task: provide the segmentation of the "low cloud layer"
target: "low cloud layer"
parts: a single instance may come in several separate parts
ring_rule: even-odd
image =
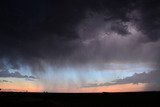
[[[33,79],[37,79],[33,76],[22,75],[21,73],[20,73],[16,71],[16,72],[11,73],[7,70],[1,70],[0,73],[0,77],[7,77],[20,78],[26,78],[30,79],[28,78]]]
[[[159,90],[160,88],[160,83],[159,85],[160,81],[160,77],[159,79],[160,72],[158,71],[150,71],[152,72],[144,73],[146,72],[140,73],[135,73],[133,76],[127,77],[123,79],[117,79],[110,82],[103,83],[99,84],[85,84],[81,86],[84,87],[95,87],[108,86],[115,85],[126,84],[130,84],[130,83],[134,84],[145,83],[147,84],[144,90],[149,90],[149,91],[153,90],[151,91]]]
[[[124,78],[125,79],[119,79],[112,82],[115,82],[117,84],[124,84],[131,83],[135,84],[142,83],[157,83],[157,85],[160,81],[159,77],[160,73],[159,71],[152,71],[148,73],[142,72],[144,73],[138,73],[140,74],[135,73],[133,76]]]

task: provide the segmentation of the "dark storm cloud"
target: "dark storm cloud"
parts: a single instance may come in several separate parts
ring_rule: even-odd
[[[153,88],[156,89],[156,87],[160,87],[159,83],[160,81],[160,77],[159,79],[160,72],[158,71],[150,71],[152,72],[144,73],[146,72],[141,73],[137,74],[139,73],[136,73],[132,76],[124,78],[125,79],[121,79],[113,80],[113,81],[100,84],[90,84],[82,85],[82,87],[94,87],[107,86],[114,85],[127,84],[131,84],[129,83],[135,84],[144,83],[151,84],[155,84],[153,85],[151,90],[153,90]],[[148,84],[147,87],[149,86]],[[147,88],[146,89],[147,91]]]
[[[73,1],[63,1],[41,0],[16,0],[9,2],[6,1],[2,3],[1,2],[0,11],[0,65],[1,69],[3,69],[7,66],[17,69],[23,65],[29,66],[34,71],[44,71],[47,65],[62,67],[66,66],[69,64],[73,66],[74,65],[84,64],[85,65],[91,62],[98,63],[101,61],[102,63],[112,59],[116,59],[120,60],[123,59],[128,60],[137,59],[137,56],[140,57],[138,53],[140,49],[136,51],[137,44],[141,44],[141,41],[138,41],[132,44],[125,46],[119,46],[112,43],[102,44],[106,41],[97,41],[97,35],[98,30],[103,30],[99,28],[108,26],[104,33],[109,35],[112,34],[112,35],[117,34],[125,37],[131,33],[127,28],[126,22],[134,22],[139,28],[139,30],[144,32],[149,41],[157,41],[159,38],[159,6],[157,0],[148,0],[138,1],[125,0],[121,1],[117,0],[101,0],[89,1],[85,0]],[[87,28],[83,27],[84,31],[86,30],[85,34],[81,37],[82,32],[78,33],[77,27],[84,23],[87,18],[88,18],[87,24],[88,22]],[[138,16],[134,15],[129,17],[126,15],[137,9],[142,15],[140,20],[139,18],[136,24],[136,21]],[[151,58],[159,53],[159,52],[154,53],[152,50],[153,54]],[[117,41],[122,42],[117,39],[114,43],[118,43]],[[90,13],[86,15],[87,11],[91,11]],[[93,30],[94,34],[91,33]],[[121,53],[116,53],[119,51]],[[98,14],[97,16],[94,14]]]
[[[74,28],[74,23],[79,20],[81,13],[82,12],[78,12],[82,9],[79,7],[76,8],[73,4],[70,8],[69,2],[65,3],[57,2],[56,3],[49,1],[38,1],[40,0],[32,1],[20,1],[16,0],[18,1],[6,2],[1,6],[1,24],[0,28],[1,36],[0,42],[1,42],[0,48],[1,50],[0,54],[2,58],[6,58],[10,64],[17,68],[19,66],[19,62],[23,64],[27,64],[27,65],[35,67],[36,69],[40,69],[44,68],[41,65],[41,61],[46,61],[50,59],[50,58],[54,59],[67,56],[72,51],[76,44],[72,43],[71,40],[77,38],[73,26]],[[76,15],[71,15],[74,14]]]
[[[160,5],[159,7],[160,2],[157,0],[153,0],[151,1],[146,1],[143,5],[142,9],[143,19],[142,24],[141,24],[144,29],[144,31],[151,40],[154,41],[158,40],[160,37]]]
[[[125,36],[125,35],[129,33],[127,29],[127,26],[122,23],[118,22],[120,23],[115,23],[112,27],[111,25],[111,30],[116,32],[117,33]]]
[[[33,76],[22,75],[21,73],[20,73],[16,71],[17,72],[11,73],[7,70],[1,70],[0,73],[0,77],[11,77],[20,78],[24,78],[37,79]]]

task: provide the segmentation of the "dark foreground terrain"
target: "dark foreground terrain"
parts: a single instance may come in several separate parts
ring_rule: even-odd
[[[43,107],[78,107],[76,106],[85,107],[94,107],[92,106],[101,107],[101,106],[108,107],[152,107],[160,107],[160,92],[144,92],[124,93],[27,93],[5,92],[1,92],[0,95],[0,107],[25,107],[23,106],[32,107],[30,106],[38,107],[42,106]]]

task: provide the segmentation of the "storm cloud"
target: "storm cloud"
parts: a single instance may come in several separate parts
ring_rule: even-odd
[[[43,0],[14,0],[9,2],[5,1],[0,4],[0,70],[1,68],[0,77],[20,77],[24,78],[28,76],[20,74],[20,69],[28,66],[31,72],[37,75],[47,71],[50,67],[56,69],[54,71],[58,72],[68,67],[76,69],[77,67],[78,73],[82,69],[85,71],[90,68],[94,68],[100,70],[104,68],[107,70],[106,64],[115,63],[124,63],[128,64],[137,63],[144,63],[159,71],[160,55],[160,4],[158,0],[122,0],[124,1],[116,0],[76,0],[63,1]],[[19,72],[10,73],[5,69],[11,69],[18,70]],[[116,83],[122,84],[117,79]],[[27,78],[33,78],[32,76]],[[126,81],[122,79],[121,81]]]

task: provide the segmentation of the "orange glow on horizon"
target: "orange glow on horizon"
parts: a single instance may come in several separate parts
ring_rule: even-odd
[[[62,92],[69,93],[89,93],[104,92],[131,92],[144,91],[145,85],[147,84],[122,84],[118,85],[106,86],[97,87],[81,88],[67,88],[61,87],[57,88],[59,87],[52,89],[54,90],[49,90],[49,92],[58,92],[62,93],[60,92],[64,93]]]
[[[34,81],[26,81],[22,79],[18,78],[18,79],[13,78],[11,83],[10,82],[4,83],[0,83],[0,85],[1,91],[5,91],[18,92],[42,92],[43,88],[42,86]]]
[[[68,88],[64,87],[55,87],[52,89],[45,89],[45,87],[41,84],[36,81],[26,81],[22,79],[12,79],[13,82],[11,83],[7,82],[9,83],[2,83],[1,82],[0,87],[2,90],[0,91],[7,91],[24,92],[45,92],[43,91],[52,92],[69,92],[67,93],[74,92],[79,93],[84,92],[88,92],[92,93],[97,92],[131,92],[140,91],[144,91],[145,85],[147,84],[122,84],[109,86],[93,87],[88,87],[84,88],[80,87],[79,88],[69,87]]]
[[[118,85],[106,86],[98,87],[84,88],[81,89],[82,92],[86,92],[84,91],[91,92],[131,92],[140,91],[144,91],[145,85],[146,84],[122,84]]]

